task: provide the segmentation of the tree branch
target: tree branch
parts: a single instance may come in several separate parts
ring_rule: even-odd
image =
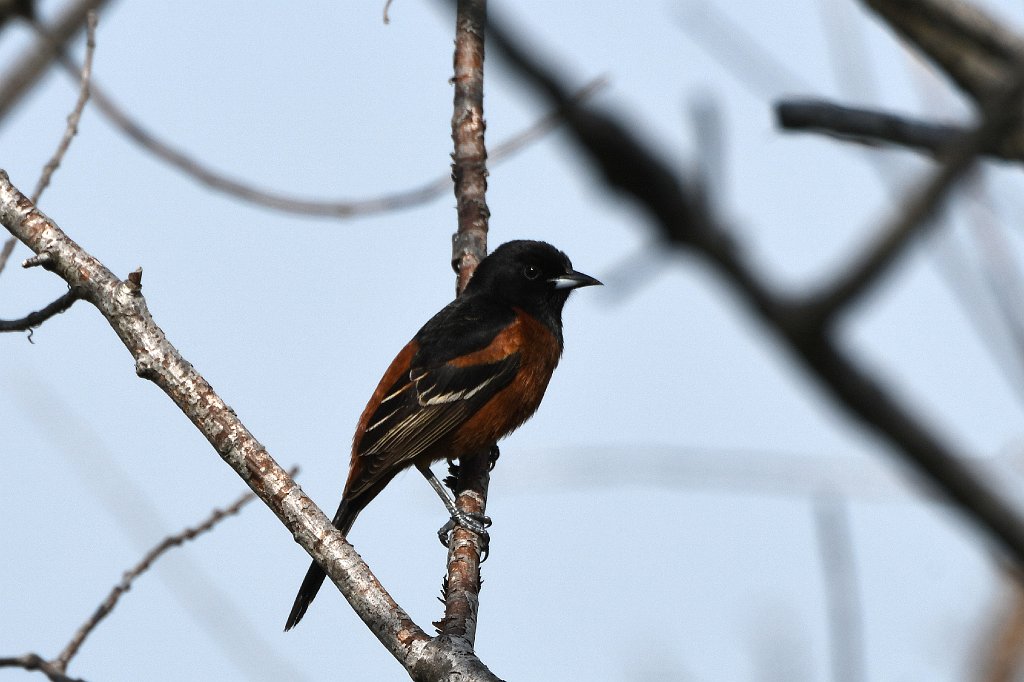
[[[833,682],[861,682],[865,677],[862,606],[860,601],[853,542],[845,501],[841,497],[820,495],[813,506],[816,535],[826,593],[826,606],[830,645],[830,653]]]
[[[459,641],[471,651],[475,645],[475,640],[479,607],[479,594],[482,584],[480,572],[485,550],[476,534],[457,526],[450,539],[443,593],[446,614],[437,625],[441,639]],[[489,472],[493,461],[485,456],[476,456],[460,462],[455,472],[454,489],[459,492],[455,504],[465,513],[481,517],[485,514],[489,480]]]
[[[52,682],[85,682],[84,680],[69,677],[53,662],[46,661],[44,658],[34,653],[30,653],[17,657],[10,657],[0,658],[0,668],[21,668],[27,671],[38,671],[43,673]]]
[[[4,241],[2,248],[0,248],[0,273],[2,273],[17,242],[16,238],[10,237]]]
[[[67,126],[55,152],[44,168],[36,186],[31,196],[33,203],[38,204],[43,192],[49,184],[53,174],[60,165],[74,137],[77,133],[80,120],[86,104],[89,99],[93,57],[96,45],[95,39],[96,29],[98,19],[95,11],[90,11],[87,16],[86,49],[83,65],[80,71],[80,91],[75,107],[67,118]]]
[[[458,0],[456,11],[456,30],[454,62],[454,104],[451,124],[454,146],[452,169],[458,216],[458,231],[453,240],[452,264],[458,275],[457,292],[461,293],[479,262],[486,256],[488,221],[490,213],[485,196],[487,185],[487,153],[484,141],[486,125],[483,112],[484,35],[486,20],[486,0]]]
[[[872,146],[891,145],[920,151],[936,157],[949,148],[952,143],[969,133],[970,129],[961,125],[934,123],[883,111],[848,106],[823,100],[807,99],[789,99],[775,103],[775,112],[778,125],[784,130],[821,133],[838,139]],[[982,155],[1009,161],[1024,161],[1024,148],[1012,146],[1015,139],[1004,140],[1000,144],[981,150]]]
[[[131,273],[127,281],[122,281],[72,240],[11,184],[5,172],[0,171],[0,223],[36,253],[49,253],[50,268],[101,312],[133,357],[138,375],[155,383],[178,406],[226,462],[286,526],[296,541],[322,566],[356,612],[390,653],[409,671],[438,670],[464,675],[463,679],[495,679],[474,655],[447,642],[431,641],[380,584],[365,563],[321,511],[276,462],[202,376],[177,351],[153,320],[141,291],[141,269]]]
[[[210,530],[221,521],[230,516],[238,514],[243,506],[255,499],[253,493],[247,492],[225,510],[215,509],[206,520],[194,527],[187,528],[178,534],[167,537],[145,555],[141,561],[128,571],[91,616],[76,632],[63,651],[53,661],[46,661],[36,654],[28,654],[20,657],[0,659],[0,666],[22,667],[29,670],[40,670],[53,680],[70,680],[65,674],[70,661],[77,653],[88,636],[114,608],[123,594],[128,591],[137,577],[150,568],[153,563],[169,549],[179,546]],[[297,468],[293,468],[288,474],[294,476],[297,472]]]
[[[1024,521],[1015,506],[994,491],[987,481],[961,462],[957,453],[937,438],[875,379],[849,358],[836,341],[832,327],[814,325],[802,309],[774,291],[759,277],[717,215],[697,210],[685,178],[671,170],[665,162],[632,134],[627,126],[609,114],[581,105],[566,105],[565,87],[551,69],[537,62],[492,20],[487,27],[492,46],[497,46],[520,75],[556,105],[568,108],[566,116],[573,139],[593,164],[602,170],[607,184],[633,200],[649,214],[659,235],[675,247],[693,252],[709,263],[733,288],[750,311],[783,340],[795,359],[813,375],[840,406],[871,432],[879,436],[941,492],[1019,566],[1024,568]]]
[[[38,326],[55,315],[63,313],[82,297],[78,290],[72,289],[67,292],[40,310],[32,312],[22,318],[14,320],[0,320],[0,332],[28,331]]]
[[[32,196],[33,203],[37,203],[70,146],[71,142],[77,131],[79,122],[89,96],[89,85],[91,77],[93,55],[95,50],[95,32],[98,19],[95,10],[89,10],[86,17],[87,39],[86,53],[80,75],[80,92],[76,104],[68,118],[64,134],[54,154],[44,168]],[[51,316],[67,309],[78,298],[69,298],[67,293],[42,310],[16,321],[0,321],[0,332],[29,329],[40,324]],[[0,272],[1,274],[16,244],[16,238],[10,237],[5,241],[0,253]],[[35,21],[33,6],[28,2],[18,9],[27,19]]]
[[[1001,567],[1003,576],[1000,588],[999,602],[995,609],[995,620],[984,633],[981,659],[977,661],[979,670],[975,678],[980,682],[1013,682],[1020,679],[1021,672],[1024,668],[1024,583],[1019,572],[1007,567]]]
[[[410,189],[359,200],[323,200],[303,198],[274,188],[261,187],[222,173],[158,136],[135,119],[93,80],[92,87],[92,98],[95,108],[118,130],[144,150],[199,183],[214,190],[255,205],[286,213],[318,217],[347,219],[415,207],[441,196],[452,187],[451,173]],[[507,158],[526,145],[551,131],[559,125],[560,118],[555,111],[546,115],[527,128],[495,147],[491,156],[493,162]],[[573,96],[583,100],[605,85],[605,79],[596,79]],[[77,74],[79,70],[74,61],[63,55],[58,59],[68,74]]]
[[[1014,76],[1015,64],[1024,61],[1024,45],[1018,36],[1004,28],[1005,24],[997,21],[977,8],[959,0],[863,0],[865,4],[881,16],[887,24],[926,55],[964,91],[978,103],[995,97]]]
[[[951,188],[974,164],[982,150],[995,146],[1015,129],[1019,121],[1019,112],[1024,94],[1024,76],[1017,76],[1011,85],[985,105],[982,120],[975,129],[957,139],[943,156],[945,161],[910,199],[904,202],[888,224],[881,229],[875,240],[855,262],[829,286],[813,297],[810,303],[814,315],[821,319],[851,308],[851,304],[873,286],[877,285],[885,274],[904,252],[910,239],[925,228],[933,224],[932,219],[945,201]]]
[[[487,9],[486,0],[458,0],[456,8],[453,114],[451,124],[454,147],[452,169],[459,227],[453,238],[452,265],[457,274],[457,294],[461,294],[479,264],[487,254],[487,235],[490,212],[486,202],[487,176],[487,153],[484,136],[486,126],[483,111],[484,48]],[[484,540],[475,533],[457,525],[450,536],[446,576],[444,582],[445,615],[439,626],[440,640],[474,651],[481,581],[480,572]],[[456,505],[462,512],[483,517],[486,510],[490,463],[486,452],[460,461],[455,478]]]
[[[150,568],[154,562],[170,549],[178,547],[204,533],[209,531],[222,520],[239,513],[244,506],[255,499],[253,492],[247,492],[225,509],[216,509],[202,522],[196,526],[187,528],[177,534],[168,536],[143,556],[140,562],[124,573],[122,580],[114,586],[106,598],[97,608],[92,615],[78,630],[53,663],[62,671],[66,670],[71,660],[78,652],[85,640],[102,620],[112,612],[122,595],[130,589],[135,579]],[[288,472],[293,477],[297,474],[297,467]]]
[[[4,120],[17,104],[38,81],[58,54],[85,26],[88,13],[102,8],[110,0],[80,0],[69,5],[51,26],[40,30],[41,39],[31,48],[9,69],[0,78],[0,123]]]

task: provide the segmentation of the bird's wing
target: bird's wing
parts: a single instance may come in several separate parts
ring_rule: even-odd
[[[517,352],[493,362],[461,365],[445,363],[430,368],[414,367],[391,386],[377,409],[366,422],[366,427],[355,447],[361,466],[357,481],[351,481],[347,495],[356,496],[379,480],[382,474],[405,466],[467,420],[513,380],[520,366],[520,357]]]

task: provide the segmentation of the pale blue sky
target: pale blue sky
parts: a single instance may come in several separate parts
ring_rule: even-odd
[[[506,441],[491,487],[492,555],[485,567],[477,651],[494,672],[508,680],[831,680],[823,582],[812,511],[817,493],[837,490],[847,498],[864,620],[868,680],[965,680],[1001,593],[986,548],[957,516],[908,490],[889,453],[832,407],[706,268],[684,256],[640,253],[653,242],[643,216],[609,194],[557,133],[490,169],[491,245],[519,237],[549,240],[607,287],[575,293],[565,313],[566,353],[538,416]],[[301,486],[330,514],[338,503],[355,419],[391,357],[454,290],[448,262],[455,215],[450,194],[416,209],[342,222],[277,214],[210,192],[143,153],[88,109],[81,131],[41,206],[79,243],[121,276],[142,265],[145,295],[159,325],[284,467],[302,464]],[[219,2],[189,5],[119,0],[101,15],[94,77],[147,126],[225,173],[302,196],[357,199],[413,187],[447,172],[450,147],[452,24],[444,3],[397,1],[383,26],[380,3]],[[773,124],[770,97],[811,93],[962,121],[969,110],[940,82],[929,78],[855,2],[717,3],[813,91],[779,80],[754,94],[692,39],[708,9],[673,2],[597,3],[531,1],[495,4],[580,86],[601,75],[610,81],[597,100],[621,113],[672,162],[684,166],[693,147],[688,109],[695,96],[715,98],[727,138],[722,206],[765,271],[786,287],[807,288],[851,256],[905,188],[881,178],[859,150],[823,138],[781,134]],[[0,654],[55,654],[116,581],[153,544],[233,500],[244,487],[168,399],[134,374],[131,359],[96,310],[80,304],[34,333],[0,337],[0,410],[7,481],[0,499]],[[206,537],[168,555],[138,583],[89,641],[69,672],[88,679],[407,679],[336,592],[325,590],[297,630],[280,632],[308,559],[266,509],[253,505]],[[845,341],[947,439],[972,456],[992,459],[1008,489],[1022,488],[1010,464],[1022,445],[1021,404],[964,312],[946,273],[974,259],[963,209],[950,230],[921,244],[845,326]],[[359,518],[350,538],[384,584],[424,628],[437,619],[444,554],[434,535],[445,514],[419,476],[402,476]],[[0,166],[28,191],[62,132],[77,90],[56,72],[0,126]],[[490,144],[509,138],[546,111],[498,62],[488,62],[485,108]],[[862,35],[877,93],[864,101],[834,76],[822,10],[838,6],[847,37]],[[49,272],[9,267],[0,278],[0,318],[20,317],[65,290]],[[1021,255],[1015,168],[986,173],[1018,262]],[[877,152],[909,184],[928,167],[910,154]],[[7,63],[29,37],[22,27],[0,33],[0,63]],[[1006,1],[1003,14],[1019,24],[1020,8]],[[618,465],[629,473],[620,483],[607,474]]]

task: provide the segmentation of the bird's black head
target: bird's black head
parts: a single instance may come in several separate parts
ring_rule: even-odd
[[[577,288],[602,284],[596,279],[574,270],[571,262],[565,254],[546,242],[526,240],[515,240],[501,245],[480,263],[466,288],[466,295],[484,295],[522,309],[536,316],[554,329],[560,330],[562,309],[570,293]]]

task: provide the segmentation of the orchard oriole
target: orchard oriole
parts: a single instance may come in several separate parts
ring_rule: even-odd
[[[428,467],[433,461],[477,456],[525,422],[537,410],[563,349],[561,311],[572,289],[601,284],[598,280],[574,270],[568,256],[545,242],[517,240],[503,244],[481,262],[461,295],[431,318],[393,360],[363,411],[354,434],[349,474],[333,525],[346,536],[360,511],[401,471],[414,465],[429,479],[457,522],[482,534],[482,522],[460,515]],[[313,561],[301,585],[284,629],[289,630],[300,621],[325,579],[325,571]]]

